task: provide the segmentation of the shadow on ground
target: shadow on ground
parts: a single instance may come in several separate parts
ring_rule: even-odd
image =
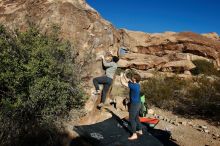
[[[220,126],[219,124],[220,118],[219,109],[220,111],[220,104],[217,104],[217,105],[204,108],[204,110],[201,109],[196,106],[192,106],[192,104],[190,103],[186,104],[177,106],[176,108],[172,109],[173,114],[182,116],[183,117],[189,119],[201,119],[206,121],[212,125],[216,126]]]
[[[142,125],[144,126],[144,135],[140,136],[137,140],[131,141],[130,142],[127,138],[131,135],[131,131],[129,123],[125,120],[121,119],[114,114],[113,112],[109,111],[113,116],[111,116],[113,117],[102,122],[91,125],[89,125],[77,126],[73,129],[81,136],[77,138],[72,140],[71,145],[72,146],[141,146],[145,145],[154,146],[179,146],[173,141],[172,141],[170,137],[172,135],[168,132],[163,130],[150,128],[146,125]]]

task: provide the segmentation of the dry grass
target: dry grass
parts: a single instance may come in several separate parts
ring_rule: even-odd
[[[142,84],[142,91],[145,95],[149,104],[154,105],[161,108],[171,110],[179,114],[196,117],[201,117],[207,119],[209,118],[219,122],[220,116],[219,118],[220,104],[220,84],[219,79],[212,78],[203,76],[201,77],[197,77],[192,80],[183,80],[176,77],[168,78],[161,76],[156,76],[156,77],[148,80]]]

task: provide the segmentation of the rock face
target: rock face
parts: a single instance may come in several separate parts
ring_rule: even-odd
[[[82,51],[95,51],[93,52],[109,49],[109,47],[114,50],[117,39],[117,32],[111,23],[101,18],[97,11],[92,8],[83,0],[21,0],[4,0],[0,2],[0,23],[5,25],[11,28],[18,28],[24,31],[29,25],[33,24],[37,25],[41,30],[46,31],[54,24],[60,26],[61,30],[61,37],[70,40],[78,50],[82,53]]]
[[[217,33],[213,32],[212,33],[202,34],[204,36],[211,39],[220,41],[220,37]]]
[[[183,32],[179,33],[171,32],[159,33],[151,34],[140,32],[138,32],[121,29],[119,30],[122,40],[124,46],[128,49],[128,53],[123,55],[119,63],[121,67],[133,67],[137,69],[142,70],[156,69],[160,71],[164,71],[175,72],[175,69],[182,72],[186,72],[196,67],[192,62],[194,60],[206,60],[214,63],[218,69],[220,66],[220,43],[219,38],[217,34],[207,35],[209,36],[204,36],[190,32]]]
[[[89,56],[95,55],[102,54],[106,51],[110,50],[116,55],[118,46],[119,38],[119,34],[112,24],[101,17],[97,11],[92,8],[83,0],[0,0],[0,23],[12,29],[18,29],[24,32],[28,27],[33,25],[38,27],[41,31],[46,33],[50,32],[52,26],[60,26],[60,37],[69,40],[73,44],[79,55],[78,57],[81,67],[84,64],[85,60],[91,64],[90,66],[86,67],[86,71],[83,72],[82,78],[86,78],[83,82],[86,86],[86,91],[91,91],[89,90],[92,86],[92,78],[103,74],[102,66],[101,61],[94,62],[95,59],[87,61],[87,58],[92,58]]]
[[[52,25],[58,25],[61,29],[61,37],[71,41],[79,52],[79,56],[83,57],[86,53],[90,55],[92,53],[99,55],[106,51],[112,51],[114,55],[118,53],[118,48],[122,45],[126,47],[129,52],[122,56],[118,66],[124,68],[134,68],[143,73],[147,77],[151,76],[148,71],[174,72],[176,71],[189,74],[189,70],[195,67],[191,61],[199,59],[215,62],[216,67],[220,68],[220,40],[218,34],[214,33],[200,35],[190,32],[175,33],[175,32],[156,33],[152,34],[141,32],[125,30],[124,29],[116,30],[112,24],[102,18],[97,11],[92,8],[83,0],[2,0],[0,3],[0,23],[5,25],[10,28],[17,28],[23,31],[27,29],[27,27],[33,24],[37,25],[43,32],[48,32]],[[90,76],[101,74],[101,69],[99,70],[90,69],[94,73]],[[101,62],[91,65],[91,68],[101,68]]]

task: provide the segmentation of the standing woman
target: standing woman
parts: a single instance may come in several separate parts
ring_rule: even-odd
[[[121,81],[122,85],[126,86],[127,87],[130,89],[129,96],[130,100],[129,111],[129,121],[131,125],[132,131],[132,135],[127,139],[132,140],[138,139],[137,134],[142,135],[143,133],[141,124],[139,118],[139,112],[141,107],[140,92],[140,86],[139,81],[140,83],[141,78],[139,74],[132,74],[131,80],[126,77],[126,74],[122,73],[121,74]]]

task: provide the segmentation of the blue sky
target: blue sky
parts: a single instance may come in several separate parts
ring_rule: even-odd
[[[201,33],[216,32],[220,35],[220,0],[86,0],[88,4],[89,4],[100,13],[103,18],[109,21],[117,28],[124,28],[132,30],[137,30],[151,33],[156,32],[173,31],[177,32],[186,31],[192,31],[197,33]]]

